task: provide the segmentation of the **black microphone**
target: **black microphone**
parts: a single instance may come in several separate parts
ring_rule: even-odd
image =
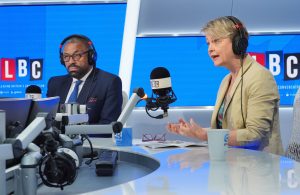
[[[25,93],[25,98],[33,99],[37,99],[41,98],[41,88],[39,86],[35,85],[31,85],[27,87]]]
[[[150,75],[150,80],[151,86],[153,93],[152,92],[152,97],[147,99],[146,107],[146,111],[148,115],[153,118],[162,118],[168,116],[168,112],[167,111],[169,107],[169,105],[177,100],[177,98],[175,94],[172,89],[171,81],[171,77],[169,72],[166,68],[162,67],[158,67],[153,69]],[[150,115],[149,115],[148,110],[152,110],[153,111],[159,109],[157,108],[161,108],[164,112],[164,114],[154,117]]]

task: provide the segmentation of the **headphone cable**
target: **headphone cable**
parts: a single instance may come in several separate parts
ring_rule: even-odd
[[[246,125],[244,116],[243,111],[242,100],[243,94],[242,96],[243,92],[243,78],[244,74],[243,67],[243,60],[245,55],[243,53],[240,58],[241,68],[241,72],[242,70],[241,75],[241,113],[244,127],[246,128]]]

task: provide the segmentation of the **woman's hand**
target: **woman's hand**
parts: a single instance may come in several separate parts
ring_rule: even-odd
[[[207,135],[206,130],[199,125],[198,125],[191,117],[190,122],[185,121],[181,117],[178,122],[179,123],[168,123],[167,128],[170,132],[177,134],[179,134],[184,136],[193,138],[197,138],[201,140],[207,140]]]

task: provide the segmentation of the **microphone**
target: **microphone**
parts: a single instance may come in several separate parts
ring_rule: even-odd
[[[147,113],[150,117],[160,119],[168,116],[168,112],[167,111],[169,107],[169,105],[177,100],[177,98],[175,94],[172,89],[171,81],[171,77],[169,72],[166,68],[162,67],[158,67],[153,69],[150,75],[150,82],[152,90],[152,96],[145,101],[147,101],[146,106],[146,111]],[[148,112],[148,110],[156,111],[159,107],[160,108],[162,109],[164,113],[160,115],[156,116],[151,116]]]
[[[35,85],[31,85],[27,87],[26,90],[25,94],[25,98],[32,99],[37,99],[41,98],[41,88],[39,86]]]

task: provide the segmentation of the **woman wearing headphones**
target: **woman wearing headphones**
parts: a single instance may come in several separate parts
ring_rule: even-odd
[[[250,56],[246,52],[248,44],[248,32],[240,20],[232,16],[228,16],[218,18],[207,23],[203,29],[208,47],[208,53],[217,68],[221,66],[229,69],[229,74],[224,77],[219,89],[211,121],[211,129],[230,129],[229,138],[229,145],[233,146],[266,151],[277,154],[283,153],[279,127],[279,95],[276,83],[272,75],[266,68],[259,64]],[[171,132],[203,140],[207,140],[207,132],[210,128],[204,128],[196,123],[191,118],[189,122],[179,118],[178,123],[169,123],[166,128]]]

